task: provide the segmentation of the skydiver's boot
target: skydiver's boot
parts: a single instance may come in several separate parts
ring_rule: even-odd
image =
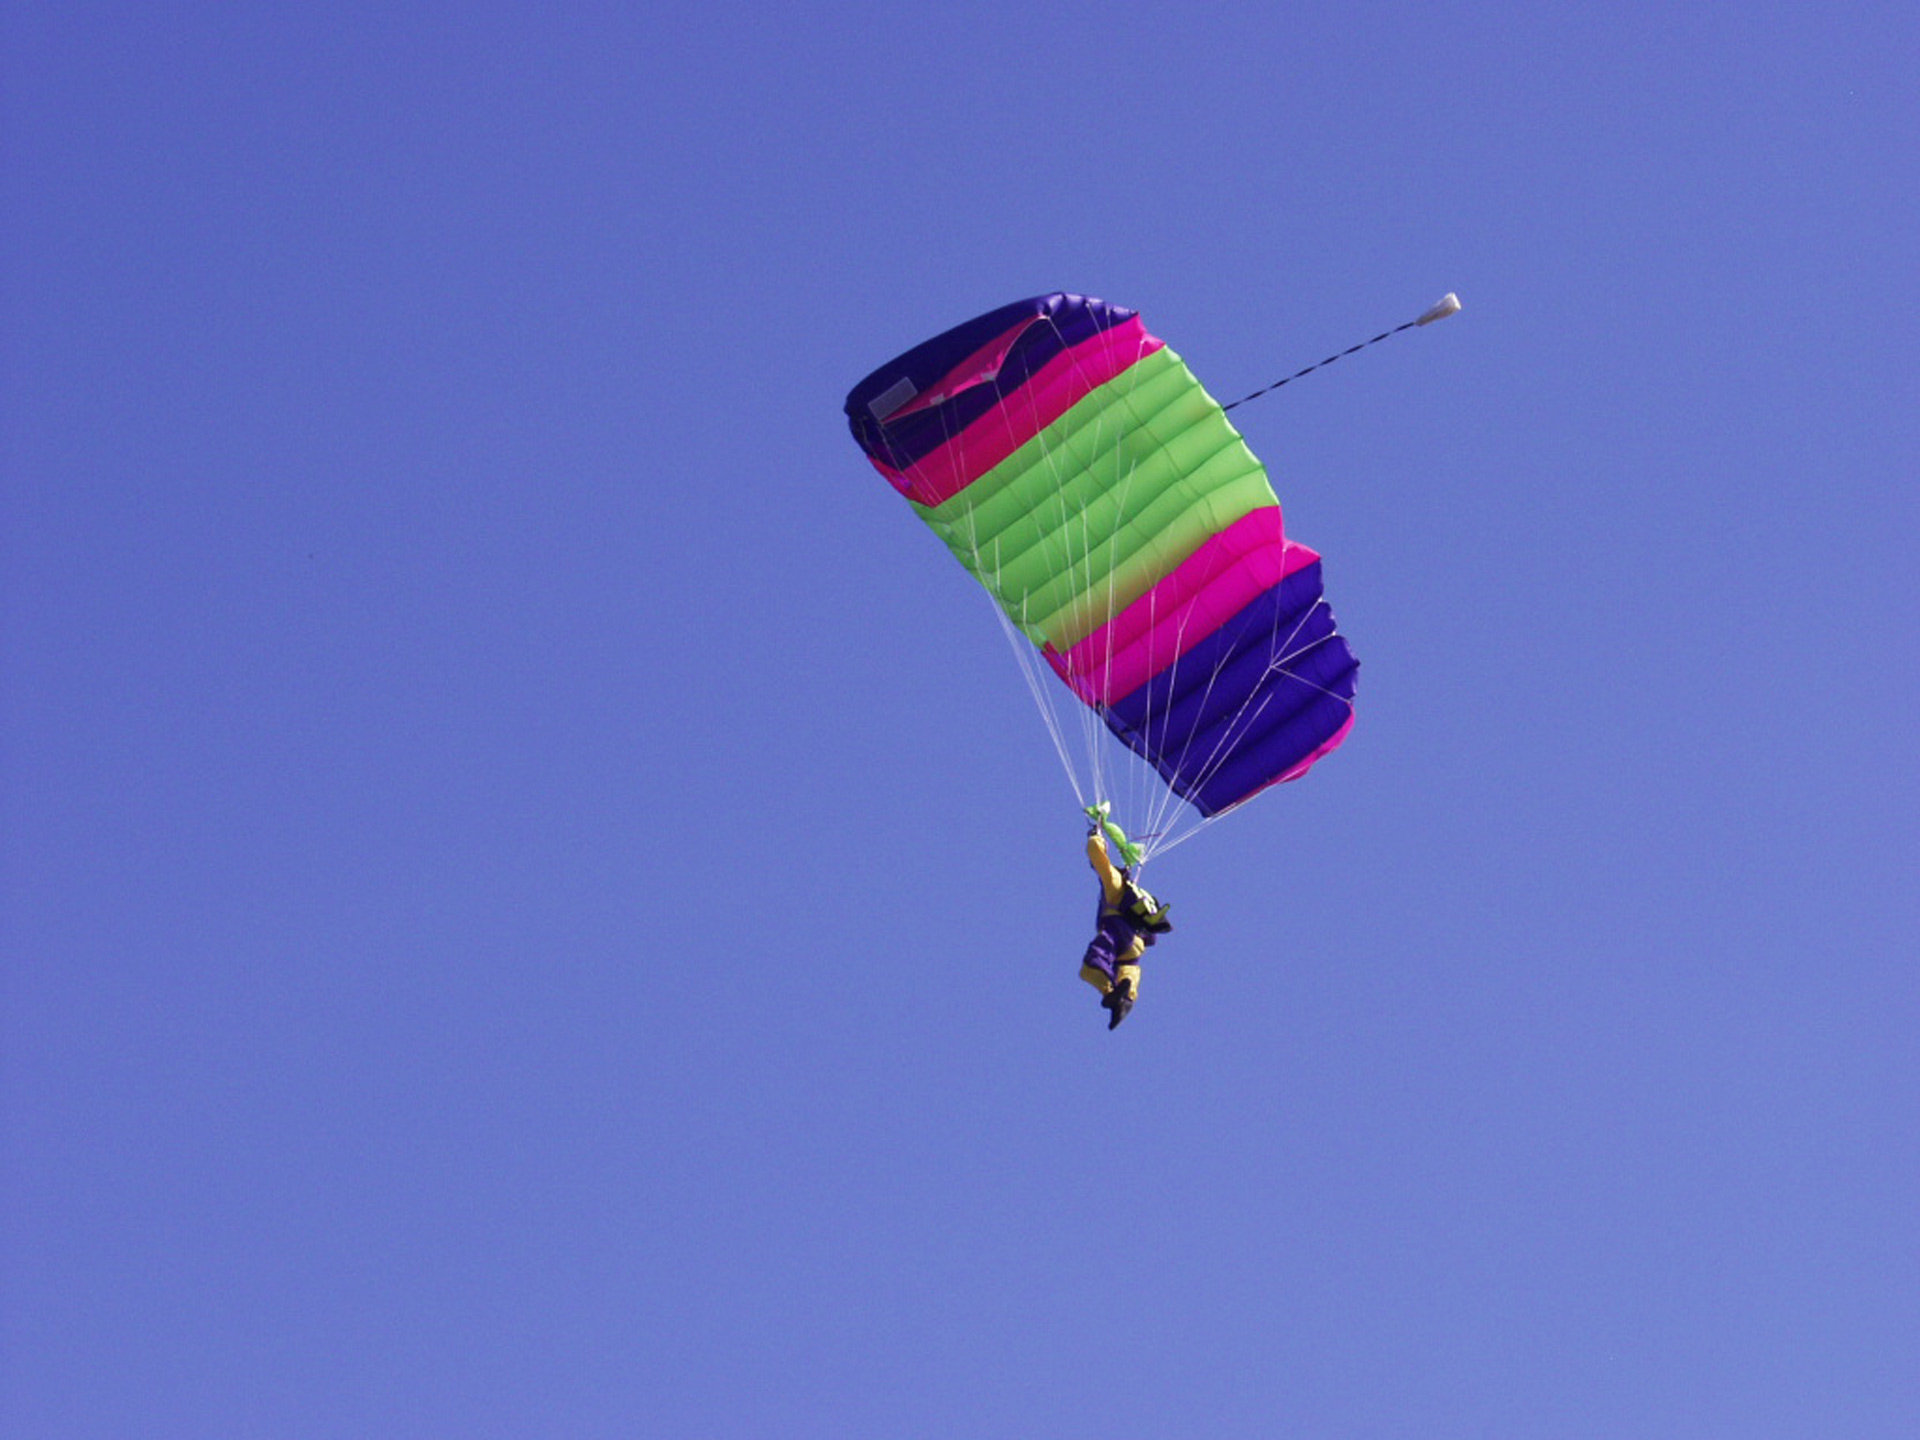
[[[1112,1031],[1125,1019],[1133,1007],[1135,990],[1132,977],[1124,977],[1102,998],[1101,1007],[1111,1012],[1107,1028]]]

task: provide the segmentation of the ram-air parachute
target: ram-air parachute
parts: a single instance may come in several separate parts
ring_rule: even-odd
[[[1148,850],[1160,849],[1274,784],[1296,779],[1343,741],[1352,725],[1358,664],[1324,599],[1319,555],[1285,535],[1279,503],[1262,464],[1178,355],[1146,330],[1134,311],[1081,295],[1057,293],[1009,304],[930,339],[876,370],[851,391],[844,406],[854,437],[878,469],[994,598],[1011,630],[1080,801],[1110,799],[1121,786],[1094,718],[1153,769],[1127,821]],[[1064,707],[1083,716],[1088,779],[1082,780],[1053,700],[1065,697],[1034,663],[1035,652],[1082,704]]]

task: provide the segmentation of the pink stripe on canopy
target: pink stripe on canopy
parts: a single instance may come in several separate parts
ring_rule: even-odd
[[[1100,332],[1049,360],[1023,384],[967,428],[901,472],[873,457],[874,467],[906,498],[925,506],[937,506],[998,465],[1096,389],[1117,377],[1145,356],[1163,347],[1165,343],[1147,333],[1137,317]],[[980,365],[1002,342],[996,341],[969,358],[931,389],[955,393],[984,380]],[[1003,341],[1008,348],[1031,321],[1025,321]]]
[[[1284,538],[1281,510],[1274,504],[1252,510],[1201,544],[1191,555],[1107,623],[1064,652],[1045,646],[1043,653],[1056,672],[1089,705],[1104,705],[1139,688],[1213,633],[1264,591],[1320,558],[1313,549]]]

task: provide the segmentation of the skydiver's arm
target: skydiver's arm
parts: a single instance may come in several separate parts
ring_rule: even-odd
[[[1123,893],[1123,879],[1110,860],[1105,836],[1098,829],[1088,836],[1087,847],[1089,862],[1099,879],[1105,902],[1110,905],[1118,905]]]

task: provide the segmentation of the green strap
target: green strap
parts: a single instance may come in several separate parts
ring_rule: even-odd
[[[1086,807],[1085,812],[1103,832],[1111,843],[1117,848],[1127,868],[1138,866],[1144,859],[1144,850],[1128,838],[1120,826],[1110,818],[1110,802],[1101,802],[1097,805]]]

